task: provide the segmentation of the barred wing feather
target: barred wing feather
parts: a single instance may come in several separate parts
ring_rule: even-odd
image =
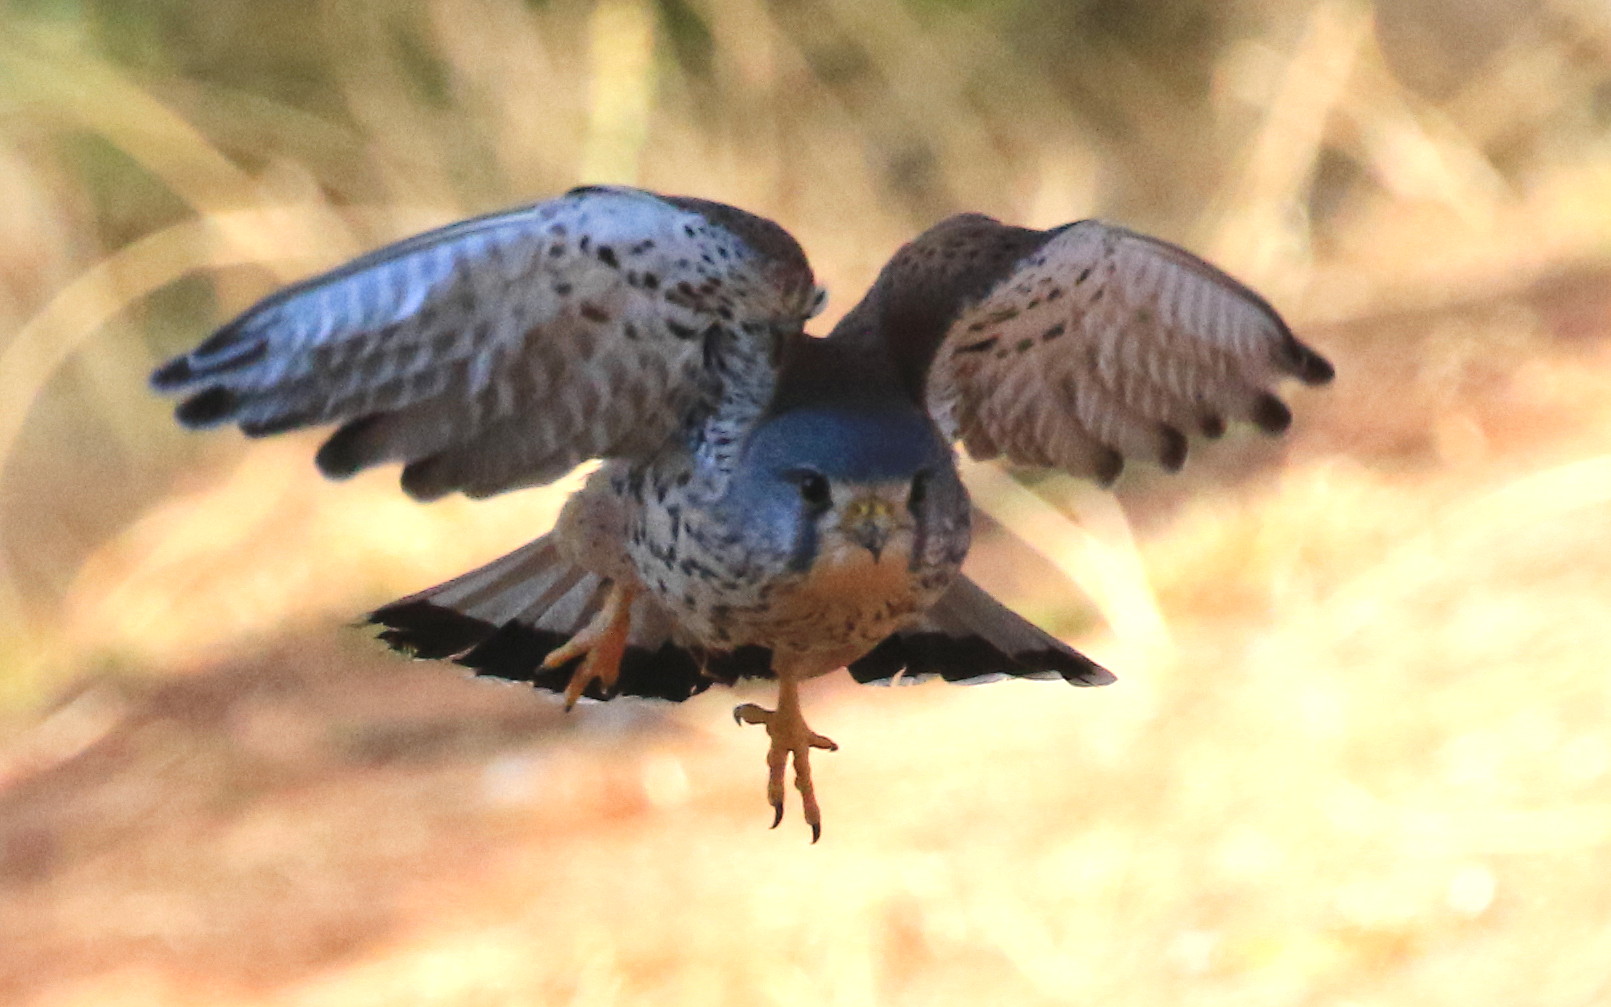
[[[1314,385],[1331,380],[1332,365],[1297,340],[1267,301],[1212,265],[1174,245],[1097,221],[1084,221],[1041,233],[1007,226],[973,214],[946,221],[913,243],[913,255],[925,244],[954,250],[942,259],[974,264],[974,274],[953,279],[962,296],[935,331],[944,333],[937,346],[927,347],[925,398],[940,428],[978,458],[1003,456],[1022,464],[1054,467],[1111,482],[1128,456],[1140,456],[1177,470],[1185,459],[1188,433],[1219,437],[1229,420],[1246,420],[1271,433],[1284,431],[1292,416],[1270,387],[1286,375]]]
[[[651,453],[696,410],[747,383],[750,396],[764,400],[772,380],[778,341],[800,332],[816,297],[811,270],[797,243],[776,224],[721,204],[616,187],[589,187],[534,205],[455,224],[389,246],[269,297],[152,376],[157,390],[186,394],[176,414],[189,427],[234,423],[253,437],[330,423],[342,424],[317,455],[322,471],[339,478],[380,462],[402,461],[404,489],[425,500],[458,490],[476,497],[555,480],[586,458]]]

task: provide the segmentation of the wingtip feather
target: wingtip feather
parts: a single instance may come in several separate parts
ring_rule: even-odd
[[[1184,465],[1189,449],[1189,443],[1185,434],[1177,428],[1166,424],[1160,427],[1161,446],[1159,454],[1159,463],[1167,471],[1172,473],[1180,471]]]
[[[151,388],[155,391],[165,393],[179,389],[191,381],[194,375],[190,362],[189,355],[185,354],[172,358],[152,372],[148,380]]]
[[[212,386],[182,402],[175,410],[176,419],[184,426],[193,429],[211,428],[223,424],[232,418],[240,403],[240,399],[236,392],[222,386]]]
[[[1289,337],[1282,345],[1285,367],[1303,383],[1310,385],[1321,385],[1331,382],[1335,376],[1335,368],[1327,359],[1294,338]]]
[[[1125,461],[1123,454],[1110,446],[1102,445],[1102,452],[1096,461],[1094,477],[1099,484],[1104,487],[1111,487],[1123,472]]]
[[[1290,427],[1293,417],[1290,408],[1272,394],[1263,394],[1255,401],[1251,419],[1264,433],[1274,435],[1282,433]]]
[[[451,462],[441,455],[434,455],[405,465],[400,478],[401,487],[410,498],[420,503],[428,503],[444,497],[455,488],[448,479],[443,478],[442,469]]]
[[[366,435],[378,420],[377,416],[371,415],[345,423],[326,439],[315,455],[315,464],[325,477],[334,480],[341,480],[349,478],[374,461],[366,449]]]

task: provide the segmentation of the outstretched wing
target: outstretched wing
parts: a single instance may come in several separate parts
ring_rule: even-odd
[[[251,437],[329,423],[342,424],[318,452],[323,473],[337,479],[379,462],[403,461],[402,485],[413,496],[428,500],[458,489],[474,497],[552,481],[591,456],[630,456],[654,450],[694,411],[745,382],[762,402],[771,383],[779,340],[800,332],[816,301],[811,268],[797,243],[778,225],[722,204],[614,187],[589,187],[531,206],[459,223],[397,243],[269,297],[151,377],[155,389],[187,394],[176,415],[188,427],[236,423]]]
[[[1111,482],[1129,455],[1149,458],[1174,471],[1185,461],[1188,433],[1219,437],[1229,420],[1247,420],[1272,433],[1286,429],[1292,414],[1270,389],[1284,375],[1317,385],[1333,378],[1332,365],[1298,341],[1266,300],[1215,267],[1177,246],[1098,221],[1084,221],[1043,232],[1010,227],[982,215],[965,215],[940,223],[897,254],[874,288],[881,305],[880,329],[941,429],[979,459],[1004,455],[1017,463],[1054,467]]]

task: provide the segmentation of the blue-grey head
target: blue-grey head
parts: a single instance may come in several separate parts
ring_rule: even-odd
[[[968,500],[955,468],[952,450],[922,409],[902,401],[885,404],[804,405],[765,418],[749,435],[724,502],[743,523],[754,545],[789,558],[790,569],[800,572],[823,566],[888,566],[892,571],[915,565],[926,552],[926,539],[936,534],[967,537]]]

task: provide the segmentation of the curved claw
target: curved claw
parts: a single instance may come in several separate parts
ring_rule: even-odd
[[[813,749],[837,752],[838,745],[830,739],[810,730],[800,714],[797,681],[785,677],[780,684],[779,703],[777,710],[768,710],[752,703],[741,704],[731,711],[736,724],[764,724],[771,742],[767,755],[768,778],[767,797],[774,811],[773,830],[780,825],[784,812],[785,776],[789,762],[793,762],[795,787],[800,793],[804,815],[812,831],[812,844],[816,843],[821,837],[821,819],[811,778],[809,752]]]
[[[563,694],[564,708],[568,713],[592,683],[600,682],[605,699],[614,694],[630,628],[630,609],[636,593],[635,588],[617,582],[612,584],[602,608],[585,627],[568,641],[548,654],[542,662],[542,668],[555,669],[578,657],[583,659],[572,674]]]

